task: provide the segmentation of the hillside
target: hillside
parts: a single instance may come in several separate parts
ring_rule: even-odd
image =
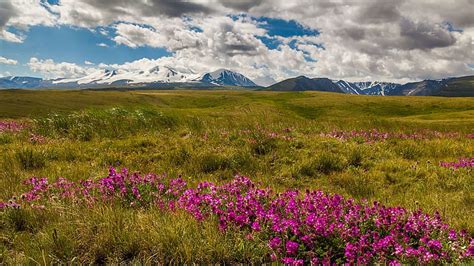
[[[266,88],[265,90],[274,91],[317,91],[342,92],[347,94],[370,95],[397,96],[434,96],[457,97],[474,97],[474,76],[470,76],[455,78],[449,78],[441,80],[427,80],[402,84],[372,81],[366,82],[350,82],[342,80],[335,81],[325,78],[312,79],[302,76],[295,78],[291,78],[280,82]]]
[[[293,238],[292,230],[273,231],[271,205],[286,204],[275,212],[289,221],[310,221],[311,212],[317,211],[315,221],[331,221],[327,227],[305,226],[305,235],[316,235],[309,243],[324,254],[339,250],[353,239],[340,239],[349,227],[375,236],[391,234],[390,228],[406,228],[414,223],[424,225],[408,238],[418,246],[422,246],[432,225],[449,223],[450,232],[466,229],[469,236],[474,235],[474,219],[472,170],[459,158],[471,158],[474,153],[474,101],[470,98],[408,97],[374,97],[323,92],[213,91],[176,90],[172,91],[2,90],[0,94],[0,235],[5,237],[0,243],[0,265],[29,265],[32,260],[50,264],[148,264],[162,264],[167,261],[183,264],[271,264],[269,245],[275,237]],[[473,242],[468,239],[453,243],[446,230],[441,239],[437,230],[431,234],[440,240],[446,253]],[[364,217],[379,221],[394,221],[393,227],[377,227]],[[405,230],[397,230],[397,244],[404,245]],[[336,223],[336,233],[324,235],[320,228],[329,228]],[[344,260],[344,252],[332,253],[335,262]],[[307,205],[301,200],[308,195],[318,196]],[[221,213],[233,207],[238,208],[225,217]],[[374,246],[387,238],[378,238],[370,243]],[[235,213],[243,213],[241,220],[234,220]],[[358,215],[347,221],[348,212]],[[419,208],[431,217],[420,215]],[[438,209],[441,217],[432,215]]]
[[[299,77],[288,79],[270,86],[264,89],[270,91],[315,91],[332,92],[343,93],[343,91],[335,84],[330,80],[326,78],[321,78],[311,79],[304,76],[299,76]]]
[[[441,87],[441,89],[434,94],[432,95],[454,97],[452,96],[461,97],[474,97],[474,76],[468,76],[466,77],[457,78],[449,80],[448,81],[446,85],[446,86]]]

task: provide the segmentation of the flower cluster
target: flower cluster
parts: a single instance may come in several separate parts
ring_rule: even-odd
[[[116,202],[133,207],[155,206],[172,212],[178,209],[185,210],[198,220],[212,218],[217,220],[221,230],[239,229],[266,242],[271,251],[270,258],[288,264],[372,264],[376,263],[396,265],[400,263],[419,264],[457,263],[472,260],[474,256],[474,241],[466,232],[454,230],[442,221],[439,214],[427,215],[420,210],[412,211],[399,207],[386,207],[376,202],[371,204],[367,202],[358,203],[351,199],[318,191],[307,191],[303,192],[292,190],[282,193],[276,193],[266,188],[260,188],[247,177],[237,176],[231,182],[220,185],[209,182],[202,182],[192,189],[181,179],[169,179],[162,175],[129,173],[125,168],[120,173],[112,168],[106,178],[73,182],[61,178],[50,184],[46,178],[31,178],[26,182],[33,188],[19,198],[24,204],[39,203],[47,204],[50,200],[60,200],[78,204],[93,205],[102,202]]]
[[[19,204],[16,202],[12,200],[8,201],[10,202],[0,202],[0,210],[3,209],[7,208],[18,209],[20,208],[20,204]]]
[[[463,136],[459,133],[453,132],[446,132],[446,133],[435,131],[431,131],[427,130],[416,133],[398,133],[382,132],[375,129],[371,130],[364,131],[360,130],[346,131],[333,131],[326,133],[321,133],[320,136],[325,137],[334,138],[342,140],[360,140],[364,142],[373,142],[384,141],[390,139],[411,139],[418,140],[438,138],[459,138]],[[474,134],[468,134],[465,138],[473,138]]]
[[[465,158],[459,159],[458,161],[452,162],[440,162],[440,166],[448,168],[452,168],[456,169],[461,168],[474,168],[474,157],[469,159]]]
[[[98,202],[120,202],[132,206],[147,206],[154,204],[163,207],[167,207],[167,203],[177,200],[179,195],[183,193],[187,183],[180,179],[167,180],[166,176],[153,174],[141,175],[137,173],[130,174],[127,169],[117,172],[114,168],[110,168],[108,176],[97,180],[83,180],[79,182],[73,182],[64,178],[59,178],[54,182],[50,183],[47,178],[43,178],[33,177],[25,181],[24,184],[31,186],[31,190],[21,195],[20,199],[25,202],[41,202],[46,203],[51,200],[65,200],[75,204],[86,204],[90,206]]]
[[[5,132],[18,132],[26,128],[26,125],[23,123],[18,122],[14,121],[0,121],[0,133]]]
[[[42,144],[46,143],[46,138],[43,136],[37,134],[31,133],[29,139],[30,143],[35,144]]]

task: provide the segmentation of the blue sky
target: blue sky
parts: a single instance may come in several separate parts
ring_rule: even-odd
[[[137,60],[144,58],[153,59],[171,55],[173,53],[164,48],[156,48],[148,46],[142,46],[133,48],[122,44],[118,44],[111,40],[115,30],[112,25],[107,27],[99,27],[91,29],[67,26],[57,26],[53,27],[39,26],[32,27],[26,32],[12,30],[17,33],[27,36],[22,43],[14,43],[5,41],[0,39],[0,46],[1,56],[18,61],[19,63],[15,65],[1,65],[0,73],[4,72],[8,72],[12,75],[42,76],[31,71],[26,64],[33,57],[44,59],[51,59],[57,62],[68,62],[86,66],[85,62],[87,61],[97,65],[101,63],[108,64],[120,64]],[[288,20],[263,17],[253,18],[258,23],[260,28],[267,30],[269,37],[258,37],[269,49],[277,49],[282,42],[274,38],[277,36],[285,37],[304,36],[318,36],[318,30],[307,28],[293,20]]]
[[[171,54],[163,48],[141,47],[133,48],[123,45],[118,45],[99,32],[100,28],[91,30],[82,28],[75,28],[67,26],[48,27],[42,26],[36,26],[31,28],[26,34],[27,36],[23,43],[11,43],[0,39],[0,44],[1,56],[16,60],[20,63],[16,65],[0,65],[1,69],[0,73],[7,71],[14,75],[38,75],[38,73],[34,73],[25,65],[31,57],[43,59],[52,59],[57,62],[66,62],[75,63],[79,65],[84,65],[86,60],[95,64],[103,63],[108,64],[117,64],[137,60],[145,57],[154,59]],[[99,44],[106,44],[107,47],[98,46]],[[105,30],[111,30],[106,27]]]

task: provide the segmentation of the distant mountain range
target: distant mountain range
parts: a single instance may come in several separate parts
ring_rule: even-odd
[[[401,96],[436,96],[459,97],[474,97],[474,76],[470,76],[455,78],[450,78],[439,80],[427,80],[403,84],[383,82],[349,82],[342,80],[332,80],[325,78],[309,78],[304,76],[300,76],[295,78],[291,78],[275,84],[264,89],[270,91],[322,91],[351,94],[368,95]]]
[[[391,95],[424,96],[473,97],[474,97],[474,76],[470,76],[455,78],[448,78],[440,80],[428,80],[403,84],[373,81],[363,82],[350,82],[342,80],[333,80],[326,78],[310,78],[302,76],[285,80],[265,88],[260,87],[251,80],[243,75],[233,71],[224,69],[202,74],[198,74],[186,69],[177,69],[167,66],[156,66],[150,69],[133,71],[117,70],[101,70],[80,78],[70,79],[61,78],[57,79],[45,79],[30,77],[17,77],[13,76],[0,78],[0,88],[10,88],[33,89],[38,88],[99,89],[120,88],[124,89],[181,88],[239,87],[250,88],[269,91],[319,91],[352,94],[393,96]]]
[[[103,69],[81,78],[67,79],[62,78],[56,79],[45,79],[29,77],[17,77],[13,76],[0,78],[0,88],[99,88],[125,88],[184,87],[221,87],[226,86],[249,87],[258,87],[254,82],[241,74],[229,70],[223,69],[201,75],[193,73],[187,70],[181,71],[175,69],[167,66],[157,66],[150,69],[137,71],[111,70]]]

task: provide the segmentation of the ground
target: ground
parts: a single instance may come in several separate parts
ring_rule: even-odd
[[[247,176],[261,187],[269,187],[278,192],[289,189],[318,190],[360,200],[377,201],[387,206],[401,206],[410,210],[420,208],[427,213],[439,212],[444,221],[457,230],[466,229],[470,235],[474,234],[474,175],[471,168],[442,167],[439,163],[474,157],[474,100],[469,98],[357,96],[315,92],[287,93],[243,91],[23,91],[0,91],[0,120],[24,123],[27,128],[19,132],[0,132],[0,201],[7,201],[22,194],[30,188],[21,182],[33,176],[55,179],[61,177],[76,181],[89,178],[96,179],[107,176],[110,167],[126,168],[133,172],[165,174],[170,178],[181,177],[193,186],[202,181],[212,181],[220,184],[231,181],[235,175]],[[198,222],[182,211],[172,214],[153,208],[131,208],[118,205],[79,206],[61,201],[49,203],[44,210],[27,209],[1,212],[0,233],[0,263],[43,263],[81,261],[102,263],[124,261],[138,262],[268,262],[268,245],[258,239],[248,239],[247,235],[239,230],[221,231],[213,220]]]

